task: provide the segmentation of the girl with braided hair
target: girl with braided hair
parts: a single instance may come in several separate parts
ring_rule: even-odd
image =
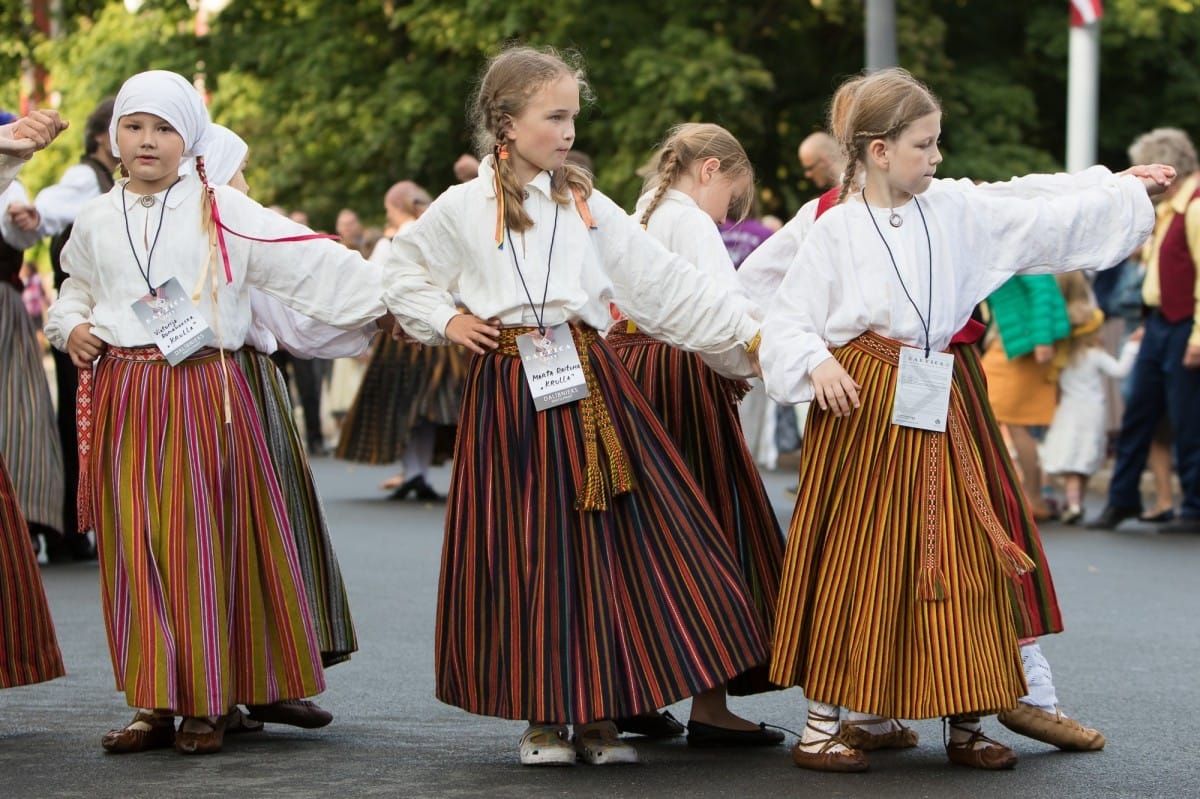
[[[586,84],[581,69],[553,51],[513,46],[492,59],[483,73],[472,111],[482,161],[478,178],[447,190],[395,240],[385,274],[385,300],[410,335],[427,344],[460,343],[473,353],[466,376],[446,521],[436,637],[437,696],[473,713],[527,721],[519,756],[526,765],[633,763],[638,751],[620,739],[612,719],[644,713],[718,686],[765,660],[766,637],[728,541],[656,414],[602,336],[613,301],[645,331],[677,346],[724,355],[735,374],[748,374],[758,326],[748,300],[659,245],[614,203],[592,187],[588,174],[566,162]]]
[[[701,489],[733,551],[761,623],[769,632],[774,610],[782,561],[783,535],[742,431],[737,406],[748,384],[726,378],[705,364],[701,355],[665,343],[639,330],[633,322],[618,321],[606,337],[656,411]],[[751,207],[754,171],[742,146],[730,132],[715,124],[687,123],[673,129],[650,163],[644,191],[633,216],[654,238],[732,291],[739,291],[734,267],[717,227],[730,216],[741,219]],[[726,686],[722,685],[694,696],[688,726],[688,745],[705,747],[777,745],[784,735],[734,715],[726,705]],[[727,691],[742,695],[770,690],[765,661],[731,681]]]
[[[325,689],[322,664],[285,505],[245,375],[228,354],[242,347],[251,321],[249,290],[252,285],[321,322],[354,329],[384,316],[379,275],[356,254],[261,206],[231,187],[207,185],[203,162],[210,122],[203,100],[188,81],[174,72],[150,71],[128,78],[117,95],[110,129],[114,155],[120,157],[128,177],[81,210],[62,256],[67,277],[47,322],[47,337],[80,368],[81,526],[94,522],[101,573],[102,604],[117,686],[137,712],[132,722],[103,736],[103,748],[117,754],[170,746],[190,755],[219,751],[236,704],[265,705],[314,695]],[[183,157],[196,156],[195,171],[179,174]]]
[[[840,738],[837,705],[884,718],[950,717],[947,757],[954,763],[988,770],[1015,766],[1015,753],[981,733],[979,716],[1013,707],[1026,692],[1005,575],[1027,569],[1032,562],[1000,525],[987,493],[984,463],[946,347],[979,301],[1014,273],[1063,271],[1119,262],[1153,227],[1153,212],[1146,195],[1171,182],[1173,170],[1156,166],[1098,180],[1090,187],[1050,197],[1014,198],[945,185],[926,193],[940,162],[941,106],[927,88],[903,70],[891,69],[852,79],[835,97],[834,132],[848,155],[840,203],[823,214],[807,233],[764,319],[762,365],[769,395],[789,405],[815,398],[802,453],[800,490],[788,542],[775,627],[771,678],[782,685],[802,685],[809,702],[808,723],[792,757],[800,767],[831,771],[863,771],[867,758]]]

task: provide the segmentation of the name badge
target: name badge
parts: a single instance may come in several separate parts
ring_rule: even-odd
[[[953,355],[946,353],[932,353],[927,357],[922,349],[902,347],[900,353],[898,377],[891,422],[897,425],[939,432],[945,432],[953,373]]]
[[[523,370],[537,411],[568,404],[585,398],[589,393],[578,352],[568,324],[563,323],[547,329],[544,336],[536,331],[518,336],[516,341],[522,361]]]
[[[202,348],[216,343],[216,337],[176,278],[172,278],[156,289],[154,295],[148,294],[132,304],[132,310],[147,330],[170,365],[175,366]]]

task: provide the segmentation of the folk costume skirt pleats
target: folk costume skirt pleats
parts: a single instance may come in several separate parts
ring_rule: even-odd
[[[262,424],[267,447],[284,496],[291,530],[295,540],[302,580],[320,648],[322,663],[326,667],[348,660],[358,646],[345,586],[330,536],[326,517],[296,423],[289,393],[282,374],[268,355],[246,347],[236,353],[237,362],[245,375]]]
[[[589,399],[536,412],[513,339],[518,329],[504,329],[500,351],[473,357],[467,372],[461,426],[449,496],[437,623],[436,658],[437,694],[440,700],[478,714],[546,722],[577,723],[650,711],[725,682],[765,660],[767,640],[726,537],[653,410],[604,340],[588,329],[573,330],[592,394]]]
[[[341,459],[372,464],[388,464],[401,459],[417,425],[432,424],[436,430],[433,464],[444,463],[453,453],[462,393],[462,380],[466,365],[466,352],[457,346],[427,347],[408,341],[397,341],[388,336],[378,336],[358,391],[343,423],[335,456]]]
[[[162,709],[189,716],[222,714],[236,703],[259,704],[313,695],[325,689],[320,657],[285,504],[245,377],[230,357],[223,366],[215,352],[196,356],[172,368],[154,348],[110,349],[99,363],[95,377],[90,473],[101,574],[103,609],[117,684],[131,706]],[[228,423],[223,413],[226,384],[230,403]]]
[[[747,389],[746,383],[726,379],[705,365],[699,355],[667,345],[643,334],[613,331],[606,338],[657,413],[714,514],[738,562],[742,577],[764,629],[770,636],[774,620],[784,548],[783,534],[742,430],[737,404]],[[766,662],[730,682],[729,692],[740,695],[778,688],[768,681]]]
[[[47,376],[37,342],[35,329],[18,292],[5,285],[0,285],[0,428],[0,456],[6,461],[20,511],[28,524],[45,526],[55,532],[63,532],[64,469],[62,451]]]
[[[52,680],[65,674],[63,663],[29,532],[14,493],[4,459],[0,456],[0,689]]]
[[[955,357],[954,378],[962,394],[968,418],[966,427],[975,437],[982,459],[993,508],[1003,527],[1035,564],[1035,568],[1011,580],[1008,585],[1018,639],[1023,639],[1061,632],[1063,624],[1054,586],[1035,519],[1020,485],[1020,481],[988,399],[987,383],[980,356],[973,345],[959,344],[950,348]]]
[[[897,343],[869,333],[834,352],[839,362],[862,387],[860,408],[840,419],[815,407],[810,413],[802,447],[799,495],[789,534],[775,631],[771,678],[780,684],[802,686],[809,699],[890,717],[924,718],[966,713],[987,713],[1010,707],[1026,692],[1009,598],[1006,571],[1030,565],[1000,527],[987,497],[977,443],[964,429],[966,416],[960,391],[953,389],[946,433],[935,433],[890,424],[899,356]]]

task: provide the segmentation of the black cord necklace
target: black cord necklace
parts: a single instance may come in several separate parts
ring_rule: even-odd
[[[547,273],[540,310],[535,304],[518,263],[514,245],[511,234],[511,230],[505,225],[505,232],[509,243],[514,265],[535,317],[540,335],[545,337],[546,329],[543,319],[550,278],[550,269],[556,234],[559,215],[559,204],[554,202],[555,212],[550,243],[547,258]]]
[[[157,297],[157,291],[151,280],[151,264],[153,255],[163,225],[168,198],[174,186],[179,183],[180,177],[167,188],[162,202],[162,206],[154,238],[148,250],[146,267],[144,271],[138,257],[129,226],[128,209],[126,200],[127,184],[122,184],[122,207],[128,242],[131,248],[131,252],[140,272],[144,278],[151,296]],[[148,208],[154,204],[154,195],[142,195],[139,201],[142,206]]]
[[[888,254],[902,289],[917,314],[922,326],[925,338],[924,352],[927,359],[930,354],[930,327],[932,312],[932,251],[931,240],[926,219],[919,201],[915,195],[912,199],[918,210],[922,220],[927,241],[928,263],[928,294],[926,315],[922,315],[905,284],[891,249],[878,224],[871,206],[866,197],[864,187],[863,192],[863,201],[867,208],[869,216]],[[889,223],[898,228],[900,224],[893,224],[890,216]],[[899,218],[893,209],[892,216]]]

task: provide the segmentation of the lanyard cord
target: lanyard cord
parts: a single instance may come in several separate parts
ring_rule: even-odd
[[[167,188],[163,199],[159,219],[154,238],[148,251],[146,268],[143,270],[134,244],[129,226],[128,209],[126,198],[126,192],[127,184],[122,184],[122,207],[128,242],[131,248],[131,252],[140,272],[144,278],[151,296],[157,297],[157,291],[152,284],[150,275],[152,258],[163,224],[169,196],[171,191],[180,179],[178,179]]]
[[[546,330],[543,320],[550,278],[550,270],[559,214],[559,204],[555,202],[555,212],[549,251],[547,257],[547,272],[540,311],[535,305],[519,265],[511,235],[511,231],[505,226],[505,232],[509,243],[513,261],[519,278],[524,289],[535,317],[540,335],[545,336]]]
[[[929,261],[927,311],[923,317],[905,284],[891,249],[879,226],[872,209],[866,198],[864,187],[863,194],[863,201],[867,208],[869,215],[878,234],[886,249],[902,289],[917,314],[922,326],[925,338],[925,357],[928,358],[930,354],[929,332],[932,315],[932,251],[931,240],[926,219],[918,199],[914,196],[913,201],[919,211],[923,224],[927,241],[927,249]]]

